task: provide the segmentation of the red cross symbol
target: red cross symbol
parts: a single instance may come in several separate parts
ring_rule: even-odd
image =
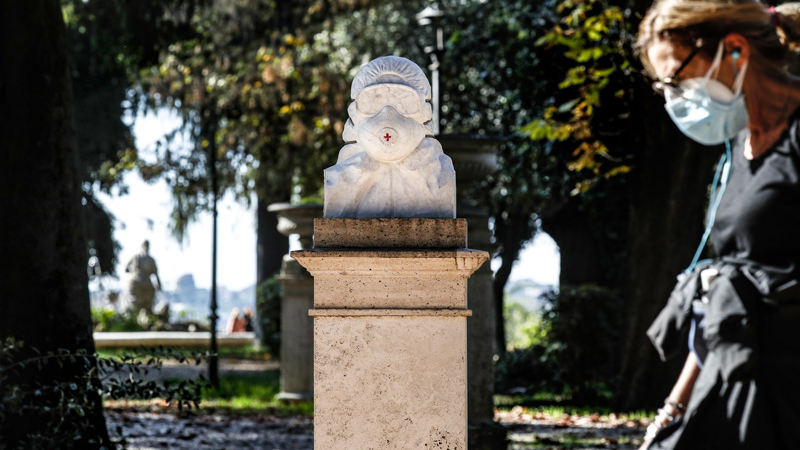
[[[385,138],[387,142],[393,137],[387,132],[385,136],[384,135],[384,140]]]

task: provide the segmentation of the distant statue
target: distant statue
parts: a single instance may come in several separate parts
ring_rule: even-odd
[[[161,285],[155,260],[149,254],[149,241],[145,240],[142,245],[142,251],[133,257],[127,265],[125,271],[132,274],[129,283],[128,292],[130,297],[132,310],[139,313],[143,309],[148,313],[152,314],[154,305],[155,294],[156,290],[161,290]],[[157,284],[154,286],[151,279],[151,275],[155,275]]]
[[[325,170],[324,201],[324,218],[383,218],[406,217],[429,218],[455,218],[455,172],[450,158],[444,154],[440,143],[434,138],[431,126],[432,112],[430,103],[431,87],[423,71],[409,59],[390,56],[375,59],[363,67],[354,79],[351,88],[352,103],[348,107],[349,119],[342,134],[346,144],[339,152],[337,164]]]

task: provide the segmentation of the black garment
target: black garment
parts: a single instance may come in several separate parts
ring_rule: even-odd
[[[754,160],[747,160],[743,154],[745,133],[741,133],[733,149],[733,158],[728,185],[717,211],[712,236],[716,253],[729,260],[744,263],[752,262],[762,266],[767,272],[761,273],[751,272],[754,281],[762,291],[796,298],[797,287],[792,287],[800,272],[800,108],[790,118],[787,130],[771,149]],[[791,293],[783,292],[791,288]]]
[[[734,146],[730,177],[718,211],[712,235],[719,258],[710,265],[721,271],[708,292],[703,335],[708,351],[701,373],[695,385],[685,416],[658,433],[650,449],[750,449],[767,450],[800,449],[800,286],[800,132],[800,111],[796,111],[790,120],[788,128],[771,150],[752,161],[743,157],[744,132]],[[663,360],[684,344],[692,314],[692,300],[699,297],[699,272],[709,266],[703,266],[678,284],[667,305],[648,331]]]

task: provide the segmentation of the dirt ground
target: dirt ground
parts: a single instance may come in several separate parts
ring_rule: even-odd
[[[281,450],[313,450],[313,417],[282,417],[267,414],[252,416],[234,416],[203,412],[179,413],[174,411],[156,412],[133,411],[125,408],[110,408],[106,415],[110,431],[116,430],[120,425],[130,450],[172,449],[179,450],[223,450],[246,449]],[[531,413],[519,407],[509,411],[496,411],[495,419],[508,428],[509,450],[528,449],[610,449],[626,450],[639,448],[647,421],[631,421],[622,416],[564,416],[555,418],[539,413]]]
[[[118,426],[122,426],[122,434],[131,450],[173,449],[178,450],[223,450],[246,449],[281,450],[313,450],[313,419],[309,417],[280,417],[267,415],[242,417],[212,414],[193,414],[138,412],[122,410],[110,410],[105,413],[110,432],[114,433]]]
[[[642,442],[642,437],[649,422],[645,420],[633,421],[622,415],[601,416],[597,414],[586,416],[570,416],[565,414],[560,417],[551,417],[541,413],[533,413],[521,407],[516,407],[509,411],[496,411],[495,420],[505,425],[508,431],[509,450],[526,449],[614,449],[619,450],[638,449]]]

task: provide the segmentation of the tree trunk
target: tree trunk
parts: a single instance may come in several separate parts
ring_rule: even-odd
[[[604,274],[607,268],[600,258],[600,254],[589,219],[584,211],[579,208],[580,199],[573,197],[553,202],[542,214],[542,229],[551,236],[558,246],[561,259],[559,282],[560,286],[577,286],[588,283],[602,285],[607,285]]]
[[[667,366],[661,363],[645,332],[665,304],[679,273],[688,266],[701,237],[704,226],[704,211],[707,204],[707,188],[713,177],[713,167],[720,154],[717,148],[704,147],[685,138],[673,124],[663,108],[663,100],[642,83],[638,91],[632,117],[638,118],[631,129],[642,130],[632,136],[632,143],[637,148],[631,202],[629,253],[629,275],[627,295],[627,320],[620,380],[621,391],[617,401],[623,410],[658,407],[674,382],[683,363],[678,358]]]
[[[495,220],[495,235],[498,241],[502,243],[502,247],[498,255],[503,263],[494,275],[493,286],[493,293],[495,304],[496,336],[497,350],[501,355],[505,353],[507,346],[505,332],[504,305],[504,290],[511,272],[524,243],[530,240],[532,235],[535,231],[529,226],[530,214],[511,215],[507,220]]]
[[[277,227],[278,219],[276,213],[267,211],[267,207],[269,203],[259,199],[257,207],[258,208],[257,241],[257,284],[259,285],[264,281],[275,275],[280,271],[283,257],[289,250],[289,242],[287,237],[278,232]]]
[[[72,99],[64,24],[59,0],[4,1],[0,7],[0,74],[0,147],[4,155],[0,167],[0,229],[0,253],[6,262],[0,276],[0,338],[13,336],[42,351],[60,349],[94,351],[89,303],[86,251],[80,219],[81,197],[73,126]],[[95,436],[84,436],[84,441],[93,437],[107,444],[108,437],[99,397],[94,400],[88,419],[94,427]],[[86,371],[89,367],[79,363],[45,375],[49,383],[63,379],[72,379],[77,372]],[[44,423],[32,421],[23,427],[34,430]],[[19,429],[0,432],[5,438]],[[92,448],[84,442],[83,448]]]

